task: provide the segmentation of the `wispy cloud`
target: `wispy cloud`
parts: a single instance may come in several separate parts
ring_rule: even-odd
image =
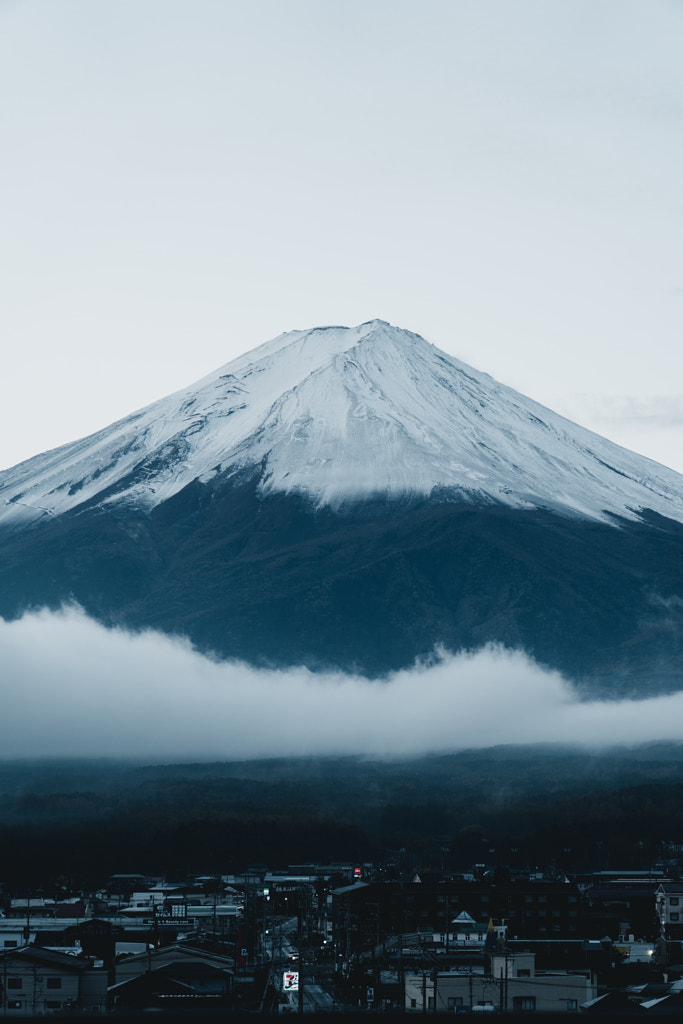
[[[149,759],[228,758],[327,752],[397,755],[502,743],[577,742],[593,745],[683,738],[683,694],[640,701],[580,702],[559,675],[543,671],[522,654],[489,648],[471,656],[445,657],[436,665],[399,672],[383,683],[340,674],[314,675],[304,669],[260,671],[239,663],[216,663],[194,652],[189,646],[154,633],[133,634],[103,628],[74,609],[59,614],[33,613],[14,623],[0,622],[0,661],[3,667],[0,749],[5,758],[29,756],[141,756]]]
[[[664,394],[639,397],[631,395],[597,394],[580,393],[572,396],[559,396],[551,403],[554,409],[570,419],[606,437],[625,448],[639,453],[683,474],[683,461],[680,441],[683,424],[683,393],[679,395]]]
[[[645,429],[655,429],[683,426],[683,395],[677,396],[666,395],[642,397],[630,395],[592,395],[582,394],[576,396],[574,401],[577,409],[582,409],[584,416],[588,416],[593,422],[618,423],[629,425],[637,425]]]
[[[652,395],[642,398],[627,394],[619,395],[605,395],[581,394],[575,396],[572,403],[577,410],[583,410],[584,416],[595,422],[616,423],[654,429],[683,426],[683,395]]]

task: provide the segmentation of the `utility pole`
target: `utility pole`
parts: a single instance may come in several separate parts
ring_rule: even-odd
[[[304,960],[303,957],[303,950],[300,950],[300,954],[298,968],[298,1009],[300,1014],[303,1015],[304,1011],[304,996],[303,973]]]
[[[399,960],[399,971],[401,991],[401,1012],[406,1012],[406,994],[405,975],[403,955],[403,934],[399,934],[400,947]]]
[[[505,954],[504,969],[501,973],[500,980],[500,1013],[507,1013],[508,983],[508,954],[506,949]]]
[[[506,947],[505,954],[505,1003],[504,1012],[507,1013],[508,1011],[508,979],[509,965],[508,952]]]
[[[33,980],[32,1003],[32,1012],[34,1016],[36,1013],[37,989],[37,963],[35,959],[33,961]]]

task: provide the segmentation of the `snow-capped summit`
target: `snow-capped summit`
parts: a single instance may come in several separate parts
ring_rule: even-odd
[[[305,665],[381,675],[442,651],[472,651],[491,642],[522,650],[592,693],[653,693],[679,689],[683,671],[683,476],[602,439],[447,355],[417,335],[375,319],[356,328],[331,327],[285,333],[188,387],[82,440],[45,453],[0,474],[0,616],[17,617],[28,609],[74,602],[102,622],[181,635],[214,655],[270,666]]]
[[[375,319],[356,327],[326,327],[286,333],[225,365],[202,380],[123,419],[93,435],[38,456],[0,474],[0,522],[18,525],[86,507],[114,508],[122,503],[149,512],[194,481],[208,483],[252,468],[260,473],[259,493],[299,493],[316,505],[336,508],[368,498],[439,495],[480,504],[500,504],[519,509],[539,508],[594,520],[637,519],[644,508],[683,523],[683,476],[587,431],[434,347],[420,336]]]

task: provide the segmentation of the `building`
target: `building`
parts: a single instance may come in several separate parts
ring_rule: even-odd
[[[122,958],[116,965],[116,984],[127,981],[146,973],[173,966],[177,973],[181,963],[185,978],[193,968],[201,973],[205,965],[221,971],[228,983],[228,990],[231,990],[234,973],[234,959],[179,943],[157,949],[149,948],[146,952]]]
[[[580,1005],[597,997],[597,981],[590,971],[566,972],[535,971],[535,956],[530,953],[501,953],[491,956],[491,974],[474,971],[423,972],[405,975],[405,1011],[410,1012],[528,1012],[579,1012]]]
[[[159,964],[151,969],[114,984],[109,990],[110,1004],[115,1010],[138,1009],[166,1009],[187,1010],[212,1009],[231,1004],[233,989],[233,973],[223,965],[217,966],[205,959],[184,955],[178,952],[175,960]]]
[[[507,922],[507,937],[513,939],[580,938],[584,931],[585,902],[577,886],[569,881],[553,882],[520,879],[499,884],[492,882],[405,883],[397,882],[359,884],[334,890],[331,894],[330,907],[334,938],[338,947],[349,955],[377,946],[385,939],[417,933],[446,935],[450,933],[450,925],[464,911],[476,922]]]

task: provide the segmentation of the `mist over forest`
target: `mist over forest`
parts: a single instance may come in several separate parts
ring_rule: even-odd
[[[131,872],[177,878],[188,875],[239,872],[255,861],[279,869],[293,863],[373,860],[391,871],[464,871],[479,863],[492,870],[510,868],[575,872],[612,868],[649,869],[661,858],[668,844],[683,841],[683,744],[655,744],[592,752],[569,746],[500,747],[416,758],[388,759],[304,757],[225,762],[151,765],[132,761],[78,760],[3,762],[0,766],[0,879],[13,886],[99,886],[113,873]]]

